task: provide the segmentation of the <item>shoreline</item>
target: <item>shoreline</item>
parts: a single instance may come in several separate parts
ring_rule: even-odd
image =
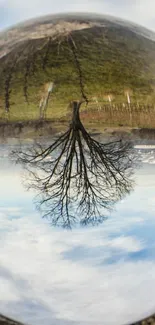
[[[12,121],[0,121],[0,142],[4,142],[8,139],[19,139],[17,140],[30,139],[34,140],[37,138],[51,137],[66,131],[69,125],[69,121],[63,120],[65,121],[39,120],[31,120],[27,121],[20,121],[16,122]],[[88,122],[83,124],[91,136],[97,136],[104,135],[107,137],[120,137],[127,138],[133,140],[133,139],[140,140],[144,139],[151,140],[155,140],[155,128],[143,128],[124,126],[111,126],[99,123],[90,123]]]

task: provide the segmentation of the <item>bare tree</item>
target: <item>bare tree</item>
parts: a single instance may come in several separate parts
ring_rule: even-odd
[[[81,95],[83,100],[85,101],[86,105],[88,105],[89,100],[87,94],[86,96],[85,87],[84,78],[82,66],[79,59],[78,54],[78,50],[72,35],[72,33],[70,33],[67,35],[67,39],[69,47],[71,50],[72,55],[75,68],[77,72],[79,84]]]
[[[83,225],[102,222],[105,218],[105,212],[113,207],[113,205],[132,189],[132,183],[130,176],[132,173],[133,160],[131,143],[125,141],[119,140],[106,143],[101,143],[91,137],[84,127],[80,119],[79,110],[84,101],[72,101],[73,114],[71,122],[68,130],[57,138],[53,143],[48,146],[37,144],[26,150],[21,149],[13,153],[16,158],[16,162],[22,163],[29,173],[30,177],[29,187],[34,189],[38,192],[37,199],[38,205],[41,209],[44,217],[49,217],[53,225],[60,225],[64,227],[71,228],[73,224],[79,222]]]
[[[105,219],[105,211],[112,208],[114,204],[118,200],[131,190],[132,184],[129,178],[132,168],[131,151],[131,147],[130,143],[119,141],[115,141],[103,144],[92,138],[85,129],[80,119],[79,111],[82,103],[89,104],[89,99],[86,93],[84,70],[83,72],[79,51],[73,37],[72,32],[65,36],[78,79],[78,88],[79,86],[82,100],[72,101],[72,106],[73,114],[69,129],[51,144],[45,147],[41,144],[37,144],[29,150],[24,151],[22,149],[15,153],[17,157],[17,161],[23,163],[26,168],[30,173],[31,179],[29,186],[35,188],[38,192],[38,204],[43,211],[44,216],[51,218],[53,224],[56,224],[71,228],[73,224],[79,221],[83,224],[100,222]],[[25,67],[23,91],[25,99],[28,103],[28,95],[29,79],[31,70],[34,70],[37,50],[34,50],[33,42],[28,42],[30,51],[26,48],[24,64]],[[53,88],[53,83],[51,83],[46,95],[40,103],[40,110],[41,114],[45,113],[47,107],[50,94]],[[46,50],[42,62],[42,68],[45,70],[50,50],[51,38],[45,41]],[[7,82],[6,103],[9,102],[9,95],[11,80],[9,78]],[[19,53],[16,53],[17,61],[19,63]],[[12,71],[10,77],[12,79]]]

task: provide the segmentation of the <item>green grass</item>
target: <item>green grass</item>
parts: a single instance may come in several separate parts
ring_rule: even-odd
[[[96,27],[72,32],[72,37],[76,46],[76,53],[81,67],[84,90],[89,99],[95,95],[102,106],[106,101],[106,95],[112,94],[114,103],[118,103],[127,102],[124,93],[126,89],[130,89],[132,102],[147,103],[155,103],[155,42],[138,35],[124,27],[109,27],[104,28]],[[51,41],[50,46],[48,43],[40,50],[36,50],[38,45],[44,41],[38,40],[33,40],[34,55],[32,48],[32,43],[29,51],[29,42],[27,42],[27,51],[25,55],[23,49],[23,56],[14,67],[10,84],[10,94],[9,98],[10,104],[10,118],[13,120],[26,120],[39,118],[39,104],[41,87],[47,82],[51,80],[55,82],[55,88],[50,98],[47,113],[47,118],[58,119],[65,117],[68,111],[68,103],[72,100],[81,98],[81,91],[79,81],[79,72],[77,68],[74,56],[68,43],[67,38],[63,37],[60,44],[58,53],[58,40]],[[0,59],[0,118],[5,117],[4,111],[5,99],[5,82],[10,70],[14,63],[14,59],[23,45],[19,45],[7,58]],[[25,101],[23,88],[25,82],[26,66],[27,58],[29,61],[29,69],[27,75],[27,91],[29,104]],[[91,108],[91,101],[87,108]]]

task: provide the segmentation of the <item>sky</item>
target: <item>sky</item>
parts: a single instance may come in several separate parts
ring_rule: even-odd
[[[0,0],[0,29],[3,29],[17,23],[27,19],[48,14],[64,12],[93,12],[106,14],[110,15],[115,16],[129,20],[144,26],[150,29],[155,30],[155,0],[74,0],[45,0],[44,1],[40,0]]]
[[[155,199],[155,180],[153,176],[155,172],[155,150],[140,151],[144,163],[143,168],[137,170],[135,177],[136,186],[134,191],[117,205],[115,210],[101,226],[74,229],[70,232],[64,230],[51,227],[34,208],[33,200],[34,192],[26,192],[21,181],[22,171],[18,165],[11,167],[4,146],[1,148],[0,171],[0,191],[1,195],[0,210],[0,313],[29,324],[38,325],[44,324],[48,325],[52,322],[56,325],[100,325],[104,323],[110,325],[120,324],[127,324],[154,312],[155,288],[155,244],[154,235],[155,221],[154,217]]]

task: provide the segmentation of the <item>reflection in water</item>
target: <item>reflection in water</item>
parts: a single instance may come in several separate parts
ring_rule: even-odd
[[[73,116],[68,130],[60,136],[50,146],[44,146],[39,143],[29,150],[23,149],[14,152],[17,161],[23,164],[29,172],[31,177],[29,187],[38,191],[39,195],[38,201],[43,210],[44,216],[50,217],[53,224],[69,228],[78,221],[83,225],[90,223],[95,224],[101,222],[105,219],[105,211],[111,209],[113,205],[132,189],[132,181],[130,177],[133,170],[134,157],[132,153],[132,146],[130,142],[120,140],[102,144],[91,137],[85,129],[80,119],[79,112],[82,101],[73,101]]]

